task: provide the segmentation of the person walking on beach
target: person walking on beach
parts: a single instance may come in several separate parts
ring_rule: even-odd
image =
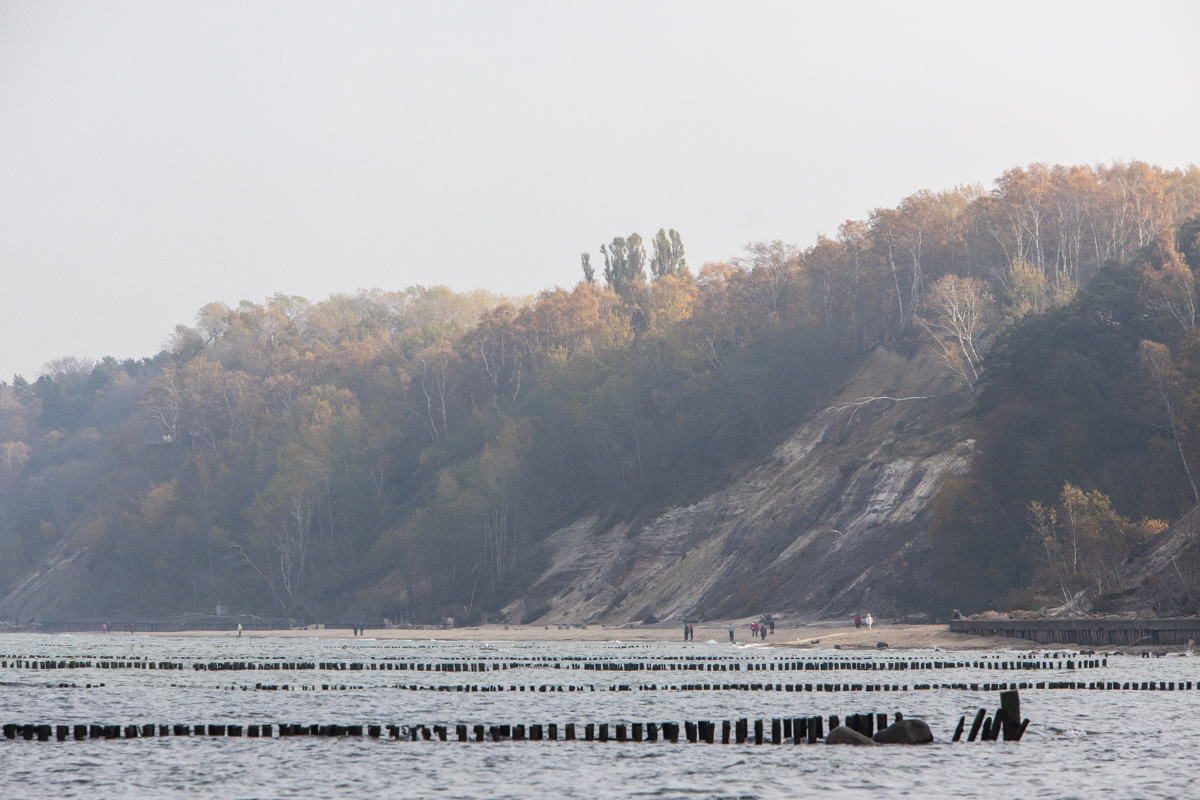
[[[129,631],[132,635],[135,631],[135,628],[134,623],[131,622],[129,625]]]
[[[731,623],[728,628],[729,642],[734,644],[735,640],[735,626]]]
[[[856,629],[861,629],[862,625],[862,619],[861,615],[855,614],[854,622]]]
[[[753,622],[751,626],[752,639],[757,639],[759,631],[759,626],[757,622]]]
[[[237,629],[237,636],[240,637],[242,636],[243,627],[241,623],[239,623]]]
[[[769,631],[772,636],[775,632],[775,622],[773,618],[769,622]]]
[[[683,627],[683,638],[684,642],[687,642],[689,638],[689,625],[685,623]]]
[[[103,623],[102,628],[103,632],[107,634],[108,633],[110,632],[108,623]]]
[[[868,630],[871,630],[873,623],[873,619],[870,613],[866,617],[866,621]]]
[[[689,624],[688,626],[689,632],[689,640],[694,642],[694,633],[695,633],[693,625]]]

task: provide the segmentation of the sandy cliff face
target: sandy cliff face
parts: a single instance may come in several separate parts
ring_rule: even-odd
[[[507,609],[515,619],[548,600],[552,609],[542,622],[631,621],[653,614],[661,619],[731,617],[762,613],[789,613],[818,618],[872,611],[876,616],[907,605],[928,569],[928,502],[946,476],[965,469],[974,443],[964,437],[963,417],[971,398],[949,377],[939,355],[927,346],[907,353],[878,347],[831,405],[808,420],[761,465],[692,506],[671,509],[639,529],[588,517],[553,533],[545,543],[552,555],[551,565],[527,595]]]

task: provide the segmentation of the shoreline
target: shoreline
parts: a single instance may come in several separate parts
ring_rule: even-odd
[[[877,651],[879,642],[885,642],[888,649],[965,651],[1045,649],[1028,640],[951,633],[946,624],[876,624],[873,630],[846,625],[819,624],[795,626],[777,625],[776,632],[765,641],[751,639],[747,624],[736,624],[735,645],[739,648],[832,650],[836,644],[848,652]],[[611,628],[597,627],[561,629],[534,626],[481,625],[474,627],[443,629],[367,629],[362,636],[354,636],[350,629],[244,631],[241,638],[251,640],[274,639],[302,639],[379,641],[450,642],[568,642],[683,643],[681,626],[647,626]],[[695,644],[728,645],[728,622],[721,625],[695,625]],[[135,632],[135,637],[217,638],[221,639],[238,638],[237,631]],[[126,632],[113,632],[113,638],[132,636]]]

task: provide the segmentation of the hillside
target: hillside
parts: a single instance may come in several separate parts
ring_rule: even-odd
[[[607,522],[593,515],[555,532],[545,541],[553,562],[522,600],[506,609],[517,620],[547,602],[552,608],[542,619],[550,622],[639,621],[652,614],[660,619],[737,617],[763,613],[790,613],[816,618],[868,612],[890,616],[923,608],[920,587],[930,583],[929,501],[947,475],[966,470],[973,442],[963,436],[971,397],[948,373],[933,345],[917,348],[876,347],[828,407],[809,418],[761,464],[695,504],[673,508],[642,525]]]
[[[1117,565],[1200,501],[1200,340],[1194,270],[1200,267],[1200,172],[1120,162],[1092,167],[1031,166],[1007,171],[993,186],[916,193],[803,249],[780,241],[754,243],[729,260],[689,266],[679,232],[617,237],[581,259],[579,283],[520,298],[423,286],[335,295],[317,302],[291,296],[204,306],[153,358],[51,361],[36,379],[0,383],[0,619],[209,613],[215,608],[312,621],[350,617],[402,621],[625,620],[786,612],[815,618],[869,609],[878,614],[1056,606],[1078,596],[1093,601],[1119,587]]]

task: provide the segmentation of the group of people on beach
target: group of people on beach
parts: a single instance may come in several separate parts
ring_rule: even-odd
[[[775,630],[775,623],[773,619],[768,619],[751,623],[750,627],[753,639],[761,639],[765,641],[768,634],[774,634]],[[731,623],[728,627],[729,642],[734,644],[736,631],[735,625]]]
[[[690,624],[685,623],[683,627],[684,637],[684,642],[694,641],[694,626]]]
[[[855,614],[854,622],[856,629],[862,629],[864,622],[864,619],[861,615]],[[865,619],[865,623],[868,629],[871,630],[873,625],[873,617],[869,612]]]

